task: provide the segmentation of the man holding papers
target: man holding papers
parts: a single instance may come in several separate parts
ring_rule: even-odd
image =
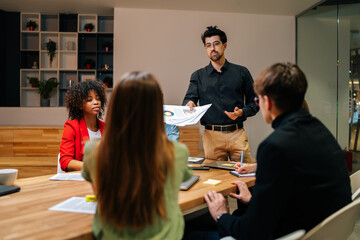
[[[226,59],[224,53],[227,46],[227,39],[226,34],[215,26],[209,26],[202,36],[202,40],[205,48],[210,59],[210,64],[194,72],[191,77],[189,87],[183,101],[183,105],[189,106],[191,110],[195,107],[198,101],[200,106],[212,103],[212,105],[202,118],[201,123],[205,128],[203,139],[205,158],[226,161],[229,156],[231,160],[240,161],[241,151],[244,151],[244,162],[253,162],[248,142],[248,138],[243,128],[243,122],[249,117],[254,115],[258,112],[259,108],[254,102],[255,94],[253,88],[253,81],[248,69],[242,66],[230,63]]]
[[[275,239],[299,229],[309,230],[333,213],[351,202],[351,194],[350,183],[344,153],[329,130],[318,120],[301,107],[307,87],[307,82],[304,74],[297,65],[278,63],[264,70],[255,81],[254,88],[259,97],[259,106],[265,122],[272,125],[275,130],[259,146],[257,156],[256,184],[251,195],[245,183],[239,181],[235,181],[240,193],[231,195],[247,204],[248,208],[241,216],[229,215],[224,197],[214,191],[208,192],[205,196],[211,215],[218,224],[218,232],[210,233],[218,237],[230,235],[238,240],[245,239],[250,240]]]

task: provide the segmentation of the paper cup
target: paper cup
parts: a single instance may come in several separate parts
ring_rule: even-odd
[[[17,177],[18,171],[17,169],[0,169],[0,185],[13,185]]]

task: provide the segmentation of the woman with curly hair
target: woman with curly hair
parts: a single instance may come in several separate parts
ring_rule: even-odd
[[[69,113],[69,120],[65,121],[64,130],[60,147],[60,157],[59,162],[63,171],[77,171],[82,169],[83,165],[82,158],[83,160],[83,148],[85,143],[90,139],[101,138],[104,126],[104,122],[100,120],[103,115],[106,102],[106,97],[104,85],[100,82],[95,80],[80,82],[74,85],[66,92],[65,103]]]
[[[186,146],[180,143],[169,141],[165,133],[163,115],[163,94],[157,81],[151,74],[144,72],[132,72],[123,76],[121,81],[113,90],[106,117],[107,125],[103,137],[98,141],[91,140],[86,144],[84,152],[84,166],[82,170],[82,176],[92,184],[97,200],[97,212],[94,218],[93,227],[93,233],[97,239],[148,239],[157,240],[167,239],[178,240],[182,239],[184,228],[184,220],[178,202],[179,185],[191,177],[192,171],[187,167],[188,151]]]

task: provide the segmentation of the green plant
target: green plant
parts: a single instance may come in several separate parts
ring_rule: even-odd
[[[88,30],[88,28],[91,32],[94,28],[94,25],[91,23],[86,23],[84,26],[84,30]]]
[[[38,87],[39,81],[37,77],[28,77],[26,78],[30,81],[29,82],[32,86],[33,87]]]
[[[112,42],[106,41],[102,44],[102,46],[105,50],[106,47],[109,48],[109,51],[112,47]]]
[[[35,21],[29,20],[26,25],[26,27],[31,28],[29,27],[33,27],[35,30],[38,26],[38,25]]]
[[[55,42],[50,39],[49,40],[46,44],[46,49],[48,50],[48,54],[50,58],[50,64],[51,64],[55,56],[56,52],[56,42]]]
[[[49,99],[50,97],[51,92],[57,87],[59,83],[58,83],[56,78],[52,77],[54,78],[50,78],[47,80],[42,80],[40,81],[36,78],[32,78],[35,83],[35,85],[38,89],[38,91],[41,97],[45,99]]]

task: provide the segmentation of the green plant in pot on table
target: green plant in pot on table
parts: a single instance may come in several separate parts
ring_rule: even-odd
[[[34,83],[36,88],[37,86],[40,97],[40,106],[43,107],[49,107],[50,105],[50,100],[51,94],[53,91],[58,85],[59,84],[56,78],[54,77],[53,77],[46,80],[42,80],[40,81],[36,78],[34,78]]]

